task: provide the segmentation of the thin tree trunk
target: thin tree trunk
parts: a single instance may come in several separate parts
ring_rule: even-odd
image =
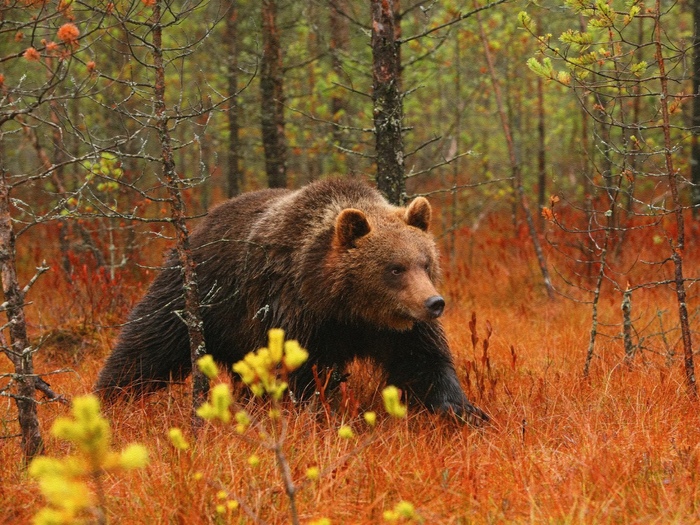
[[[391,203],[402,204],[405,198],[405,171],[402,128],[403,124],[403,103],[400,85],[400,44],[396,38],[397,30],[395,26],[397,20],[396,15],[398,8],[394,0],[371,0],[371,8],[372,28],[371,35],[373,86],[372,98],[373,102],[374,128],[376,144],[375,148],[377,169],[376,173],[377,187]]]
[[[693,91],[692,126],[691,171],[693,215],[696,219],[700,216],[700,0],[693,0],[692,6],[694,25],[693,50],[693,73],[692,77]]]
[[[461,94],[462,88],[462,77],[461,73],[462,67],[460,34],[458,31],[455,35],[455,45],[454,49],[455,65],[455,80],[454,84],[455,94],[455,99],[457,101],[457,110],[455,116],[453,146],[450,147],[450,153],[454,152],[453,156],[456,157],[461,147],[462,117],[463,106]],[[452,187],[450,208],[451,222],[449,229],[449,248],[451,269],[456,272],[457,256],[457,246],[456,233],[459,217],[458,213],[459,207],[459,177],[461,170],[460,159],[454,157],[452,171]]]
[[[686,385],[690,394],[697,397],[697,389],[694,368],[693,352],[686,298],[685,282],[683,271],[683,262],[685,242],[683,207],[679,197],[677,173],[673,163],[671,129],[668,102],[668,79],[666,75],[661,36],[661,25],[660,21],[661,11],[660,0],[656,0],[655,15],[655,39],[656,57],[659,69],[659,77],[661,84],[661,94],[659,98],[662,114],[664,138],[665,163],[672,200],[672,211],[675,217],[677,232],[674,247],[672,244],[672,259],[674,263],[674,276],[684,354],[684,363],[686,378]]]
[[[623,339],[625,354],[625,362],[628,367],[631,368],[635,353],[635,348],[632,339],[632,329],[633,329],[631,316],[632,308],[631,300],[632,290],[630,289],[629,282],[624,293],[621,308],[623,315]]]
[[[155,97],[154,106],[157,127],[161,149],[162,175],[168,189],[171,218],[176,231],[177,242],[176,247],[183,279],[183,290],[185,301],[184,311],[179,314],[187,327],[191,351],[192,369],[192,394],[193,398],[192,423],[195,429],[201,424],[201,420],[195,414],[194,410],[206,400],[209,387],[208,381],[198,368],[196,361],[206,353],[195,264],[191,252],[182,191],[181,181],[176,172],[165,100],[165,69],[162,44],[161,5],[162,0],[157,0],[153,7],[152,28],[152,47],[154,58],[155,80],[154,93]]]
[[[592,317],[591,328],[589,334],[589,342],[583,370],[583,377],[588,379],[590,371],[590,367],[594,353],[595,346],[598,330],[598,308],[602,285],[605,277],[605,270],[607,262],[607,256],[611,230],[607,227],[605,231],[605,236],[599,262],[600,265],[592,303]]]
[[[341,57],[342,53],[347,50],[348,42],[348,20],[340,14],[339,10],[345,9],[345,0],[334,0],[332,5],[329,10],[329,24],[330,32],[329,49],[331,61],[331,67],[338,78],[343,78],[344,72]],[[343,120],[344,113],[347,112],[348,106],[347,99],[344,95],[344,90],[334,89],[331,99],[331,109],[333,121],[332,132],[334,143],[344,151],[348,150],[351,146],[346,135],[340,127]],[[349,164],[347,169],[351,172]]]
[[[199,200],[201,209],[206,210],[210,207],[211,199],[211,190],[212,176],[216,169],[216,154],[211,140],[203,140],[198,143],[200,156],[198,165],[188,167],[186,163],[191,157],[184,154],[184,148],[180,149],[180,153],[183,159],[180,163],[181,169],[184,173],[197,173],[203,182],[199,186]],[[208,111],[204,111],[193,119],[193,123],[198,129],[198,133],[202,136],[204,136],[212,114]],[[202,97],[202,106],[210,102],[206,97]],[[186,142],[185,137],[181,137],[182,142]]]
[[[537,84],[538,137],[538,208],[541,212],[545,205],[546,193],[546,142],[544,86],[544,82],[541,76],[537,76],[536,80]],[[544,217],[540,214],[542,228],[544,225]]]
[[[536,229],[523,187],[521,169],[518,161],[507,115],[504,107],[502,93],[497,79],[494,65],[488,42],[480,16],[477,12],[476,17],[478,22],[486,60],[490,75],[498,110],[506,140],[510,164],[518,201],[524,213],[529,232],[540,268],[547,293],[551,299],[554,295],[554,291]]]
[[[626,207],[626,215],[628,219],[633,214],[634,208],[634,198],[637,172],[638,170],[640,149],[638,142],[633,142],[627,149],[626,153],[629,158],[629,168],[631,177],[628,177],[628,187]],[[639,126],[642,96],[641,83],[636,83],[633,88],[632,118],[631,122],[635,125]],[[640,17],[637,22],[638,28],[637,42],[641,45],[644,40],[644,18]],[[632,130],[628,130],[626,140],[628,142],[633,134]]]
[[[286,165],[287,159],[287,150],[285,136],[284,103],[282,56],[279,31],[277,25],[277,5],[276,0],[262,0],[261,6],[262,22],[262,36],[263,52],[260,71],[261,115],[262,138],[265,155],[266,170],[269,188],[286,187],[287,183]]]
[[[241,191],[243,179],[240,163],[240,135],[238,95],[238,41],[237,37],[238,25],[238,9],[236,0],[231,0],[229,13],[227,13],[224,37],[224,44],[228,52],[227,68],[228,94],[229,100],[227,114],[229,131],[228,154],[227,188],[228,196],[232,197],[238,195]]]
[[[10,187],[3,171],[0,175],[0,273],[4,297],[3,309],[5,310],[9,327],[10,343],[9,348],[1,334],[3,350],[13,363],[16,375],[14,379],[17,384],[16,393],[12,394],[16,402],[21,435],[21,445],[24,458],[27,462],[43,452],[43,442],[38,419],[35,399],[36,381],[33,364],[33,352],[28,339],[24,309],[24,291],[20,288],[16,265],[15,236],[12,225],[10,209]]]

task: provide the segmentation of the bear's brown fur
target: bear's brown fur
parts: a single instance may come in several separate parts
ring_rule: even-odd
[[[439,318],[445,303],[434,288],[439,276],[438,253],[428,229],[432,212],[428,200],[418,197],[405,208],[390,206],[377,191],[359,182],[332,180],[313,183],[299,190],[263,190],[242,195],[215,207],[192,234],[191,241],[198,274],[207,351],[219,362],[232,365],[248,352],[265,345],[269,328],[283,328],[290,339],[297,339],[309,353],[309,360],[291,377],[291,390],[301,398],[313,392],[312,366],[341,369],[356,357],[368,357],[384,370],[387,382],[403,389],[409,399],[435,411],[454,411],[459,417],[487,419],[484,413],[470,405],[459,384]],[[137,393],[163,386],[170,379],[183,379],[191,370],[187,331],[177,312],[183,308],[182,281],[174,253],[140,302],[134,309],[97,381],[96,391],[109,398],[122,391]]]

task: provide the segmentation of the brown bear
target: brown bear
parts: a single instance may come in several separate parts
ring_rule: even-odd
[[[389,205],[377,190],[357,181],[323,180],[297,190],[271,189],[243,194],[214,208],[190,236],[197,269],[207,351],[219,362],[230,365],[266,343],[268,329],[279,328],[309,351],[309,359],[290,379],[290,390],[300,399],[315,391],[312,367],[342,370],[354,357],[369,358],[384,370],[386,382],[402,389],[410,403],[423,405],[432,411],[451,412],[468,421],[487,420],[487,416],[468,401],[459,383],[440,321],[445,303],[434,287],[440,276],[436,246],[428,231],[432,210],[426,198],[418,197],[405,208]],[[183,309],[182,278],[174,252],[122,329],[118,342],[99,376],[95,390],[108,399],[123,391],[139,394],[165,385],[169,379],[183,380],[191,371],[187,331],[177,312]]]

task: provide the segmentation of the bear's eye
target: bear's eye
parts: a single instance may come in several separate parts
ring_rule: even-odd
[[[400,275],[405,272],[405,267],[399,265],[395,265],[390,267],[389,266],[389,270],[392,275],[396,276]]]

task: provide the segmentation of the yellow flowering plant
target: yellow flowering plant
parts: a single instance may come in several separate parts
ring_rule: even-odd
[[[219,383],[211,388],[209,400],[201,405],[196,412],[202,419],[229,424],[233,418],[237,434],[250,443],[273,452],[290,502],[291,521],[295,524],[299,522],[295,499],[298,488],[291,476],[291,471],[283,450],[283,444],[287,421],[283,416],[281,401],[288,388],[287,378],[307,360],[310,354],[295,341],[285,341],[283,329],[271,329],[268,334],[268,346],[247,354],[244,358],[233,365],[232,369],[257,397],[266,397],[271,405],[265,418],[256,418],[241,408],[236,409],[230,386],[226,383]],[[401,391],[394,386],[388,386],[382,392],[384,406],[390,417],[406,418],[407,408],[401,401]],[[215,507],[217,523],[224,515],[239,508],[236,498],[221,490],[216,497]],[[384,514],[387,521],[415,519],[416,515],[409,503],[400,502],[396,508]],[[220,373],[211,355],[206,355],[197,361],[198,368],[211,380],[215,380]],[[179,451],[186,451],[191,447],[180,429],[172,428],[168,434],[173,447]],[[344,424],[339,427],[337,434],[342,440],[353,440],[358,437],[350,424]],[[319,466],[311,466],[306,471],[305,479],[301,484],[317,482],[322,475]],[[257,453],[247,455],[247,463],[252,469],[259,468],[262,459]],[[369,411],[362,416],[369,427],[375,427],[377,420],[377,413]],[[321,518],[315,523],[330,523],[327,519]],[[246,513],[251,512],[243,505],[239,505]]]
[[[390,523],[405,522],[415,521],[419,523],[423,521],[419,514],[417,513],[413,504],[407,501],[403,500],[397,503],[393,509],[387,510],[383,513],[384,520]]]
[[[97,502],[104,501],[104,495],[99,493],[97,498],[88,485],[89,480],[97,480],[106,473],[122,470],[131,470],[145,467],[148,463],[148,451],[141,445],[133,443],[120,452],[112,450],[110,424],[101,414],[99,400],[93,394],[75,398],[72,407],[72,417],[61,417],[56,420],[51,429],[51,435],[72,443],[76,449],[76,453],[60,459],[44,456],[37,457],[29,464],[29,474],[38,480],[40,490],[47,502],[46,506],[35,515],[33,520],[36,525],[53,525],[82,523],[97,515],[104,516],[105,511]],[[96,483],[97,491],[101,491],[101,483]]]

